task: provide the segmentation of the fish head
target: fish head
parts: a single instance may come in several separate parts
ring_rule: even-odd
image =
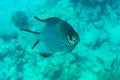
[[[66,34],[66,39],[69,44],[69,46],[71,46],[73,48],[79,43],[80,39],[78,34],[76,33],[72,33],[67,35]]]
[[[80,40],[78,33],[74,30],[72,26],[66,22],[62,20],[60,21],[59,22],[57,26],[58,30],[58,31],[61,35],[61,37],[63,40],[64,46],[64,50],[66,50],[66,52],[71,52],[76,46],[79,42]]]

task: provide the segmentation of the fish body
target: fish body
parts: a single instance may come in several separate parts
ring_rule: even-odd
[[[60,52],[65,53],[71,52],[76,46],[79,42],[80,41],[79,36],[72,27],[71,25],[64,21],[59,18],[55,17],[50,18],[43,20],[42,20],[37,17],[34,18],[36,19],[44,23],[45,23],[45,25],[40,33],[40,35],[37,35],[38,39],[34,46],[33,45],[33,49],[36,45],[37,43],[38,45],[39,41],[43,41],[44,43],[50,50],[48,53],[42,53],[42,56],[46,56],[46,54],[50,56],[50,54],[52,54],[56,52]],[[39,34],[38,32],[34,32],[29,30],[22,29],[22,30],[30,32],[37,34]],[[39,38],[40,37],[42,38]]]

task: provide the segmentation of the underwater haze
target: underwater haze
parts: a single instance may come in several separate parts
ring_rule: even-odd
[[[0,0],[0,80],[120,80],[120,0]],[[64,37],[63,37],[59,34],[64,34]],[[47,52],[52,54],[44,54]],[[47,44],[47,48],[44,44],[45,43]],[[48,47],[53,51],[47,49]],[[40,34],[44,34],[43,36]],[[41,37],[45,37],[44,39]],[[46,28],[45,26],[46,23]]]

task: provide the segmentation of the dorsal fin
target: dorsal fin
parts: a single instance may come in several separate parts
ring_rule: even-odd
[[[35,16],[33,17],[39,21],[44,22],[46,20],[42,20]]]
[[[57,21],[62,20],[56,17],[53,17],[42,20],[39,18],[35,16],[34,15],[35,20],[36,18],[37,20],[42,22],[51,21],[54,23],[55,22],[59,22]]]

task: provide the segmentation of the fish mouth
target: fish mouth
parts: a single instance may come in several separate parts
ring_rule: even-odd
[[[74,45],[77,45],[80,41],[80,39],[76,39],[76,42],[75,40]]]
[[[80,42],[80,38],[78,38],[77,42],[79,43]]]
[[[80,39],[78,35],[75,37],[74,44],[78,44],[80,41]]]
[[[78,43],[80,42],[80,39],[79,39],[75,42]]]

